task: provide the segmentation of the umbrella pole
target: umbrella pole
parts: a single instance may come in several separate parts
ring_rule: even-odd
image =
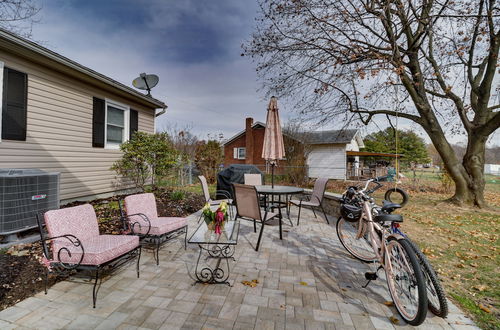
[[[274,188],[274,170],[275,164],[273,163],[271,164],[272,168],[272,188]]]

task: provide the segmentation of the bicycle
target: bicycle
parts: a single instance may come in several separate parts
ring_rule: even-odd
[[[401,229],[399,223],[392,223],[389,231],[393,234],[398,234],[404,237],[408,241],[416,255],[426,282],[428,302],[430,311],[437,316],[444,318],[448,315],[448,306],[444,289],[442,287],[438,277],[432,266],[424,254],[418,247]],[[380,177],[367,182],[367,186],[371,182],[376,183],[376,187],[369,190],[364,189],[368,195],[374,192],[382,186],[379,182],[380,180],[384,180],[385,177]],[[381,212],[387,213],[387,208],[384,212],[381,207],[373,204],[373,213],[377,214]],[[345,201],[357,204],[356,200],[346,198]],[[397,205],[393,205],[389,213],[400,206]],[[355,190],[358,187],[349,187]],[[384,201],[385,205],[388,204]]]
[[[397,223],[391,226],[391,232],[401,235],[407,239],[414,251],[418,259],[426,281],[428,302],[430,311],[437,316],[444,318],[448,315],[448,306],[444,289],[442,287],[438,277],[432,266],[423,252],[418,247],[400,228]]]
[[[382,207],[383,213],[374,215],[372,210],[374,205],[372,197],[367,193],[368,184],[374,180],[369,180],[362,190],[350,189],[349,194],[359,202],[361,208],[344,202],[341,208],[341,214],[336,227],[340,242],[349,253],[359,260],[367,262],[377,262],[381,263],[376,272],[365,272],[365,277],[368,281],[364,288],[373,280],[377,279],[377,273],[382,267],[385,271],[389,292],[400,315],[408,324],[416,326],[422,324],[426,317],[428,305],[425,280],[418,260],[409,242],[402,235],[390,233],[390,226],[394,223],[399,223],[404,220],[400,214],[392,214],[390,209],[396,204],[390,204]]]

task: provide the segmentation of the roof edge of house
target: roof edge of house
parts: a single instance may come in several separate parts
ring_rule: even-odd
[[[228,139],[223,143],[222,142],[222,146],[224,146],[232,142],[236,139],[242,135],[246,132],[246,129],[244,129],[239,132],[235,134],[235,135]],[[258,121],[257,121],[252,124],[252,128],[253,128],[258,125],[264,127],[264,128],[266,127],[265,123]]]
[[[49,59],[57,63],[104,83],[125,93],[139,100],[143,103],[147,104],[151,107],[158,108],[165,108],[166,104],[163,102],[154,98],[141,93],[107,76],[78,63],[66,57],[40,45],[34,42],[19,36],[13,33],[0,28],[0,37],[8,42],[12,43],[30,51],[38,55]]]

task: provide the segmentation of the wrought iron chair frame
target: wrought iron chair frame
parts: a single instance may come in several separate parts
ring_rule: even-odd
[[[184,234],[184,243],[185,251],[187,248],[187,241],[188,225],[183,226],[169,232],[158,235],[149,234],[151,227],[151,223],[147,215],[141,213],[137,213],[129,215],[125,214],[122,204],[122,200],[119,200],[120,219],[122,223],[123,233],[133,235],[139,236],[141,244],[143,247],[153,250],[153,256],[157,266],[159,263],[159,251],[163,244],[183,234]],[[149,225],[146,234],[140,233],[142,226],[138,221],[132,221],[134,216],[139,216]],[[138,227],[138,231],[133,230]]]
[[[75,236],[71,234],[62,235],[54,237],[48,237],[44,228],[44,223],[42,223],[43,213],[37,213],[36,217],[40,235],[40,240],[42,247],[42,251],[46,260],[49,262],[46,266],[44,284],[44,291],[47,295],[48,278],[50,274],[66,277],[71,275],[78,271],[85,271],[89,272],[91,281],[94,280],[93,289],[93,308],[96,308],[97,294],[104,274],[109,274],[137,257],[136,270],[138,279],[140,275],[140,267],[141,245],[111,260],[99,265],[93,265],[81,264],[85,256],[85,250],[81,241]],[[55,256],[49,247],[47,243],[53,240],[63,238],[68,240],[74,247],[81,247],[82,255],[78,263],[66,263],[61,261],[61,253],[67,253],[71,258],[71,252],[65,247],[59,249],[57,255],[57,261],[52,261]]]

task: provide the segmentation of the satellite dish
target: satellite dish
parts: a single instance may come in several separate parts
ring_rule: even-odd
[[[159,81],[159,77],[157,75],[151,74],[141,73],[139,77],[135,78],[132,83],[135,88],[148,91],[147,96],[151,96],[150,90],[153,88],[157,85]]]

